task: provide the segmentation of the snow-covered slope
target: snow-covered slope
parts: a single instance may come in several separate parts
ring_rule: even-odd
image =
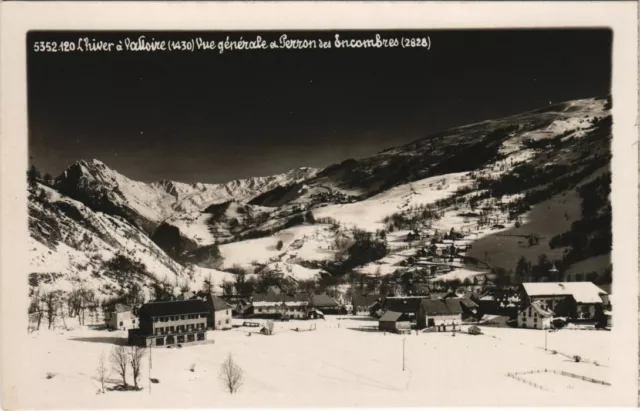
[[[32,285],[41,288],[47,284],[68,292],[75,287],[82,286],[96,291],[99,296],[105,297],[123,294],[135,284],[147,290],[153,283],[162,281],[179,287],[187,283],[201,283],[204,278],[210,275],[217,286],[230,274],[198,267],[187,269],[170,258],[142,231],[131,225],[124,218],[94,211],[80,202],[72,199],[44,185],[38,184],[37,193],[29,202],[29,226],[30,234],[29,247],[30,269]],[[124,267],[120,273],[119,266]]]

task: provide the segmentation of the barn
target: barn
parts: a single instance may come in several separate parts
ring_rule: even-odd
[[[380,317],[379,322],[379,330],[381,331],[396,332],[400,330],[411,330],[411,320],[407,314],[405,313],[388,310]]]

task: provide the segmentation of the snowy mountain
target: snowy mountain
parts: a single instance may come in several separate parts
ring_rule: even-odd
[[[317,203],[348,202],[377,194],[399,185],[438,175],[472,171],[483,167],[509,155],[521,152],[526,155],[523,141],[544,141],[568,133],[567,138],[584,136],[590,126],[589,122],[594,118],[607,117],[609,111],[606,99],[585,99],[571,101],[508,117],[454,128],[430,135],[403,146],[390,148],[370,157],[357,160],[349,159],[326,168],[305,181],[274,189],[257,196],[249,203],[266,206],[277,206],[293,202]]]
[[[301,168],[278,175],[241,179],[222,184],[205,184],[201,183],[189,184],[165,180],[159,182],[147,183],[132,180],[110,168],[100,161],[95,159],[91,161],[79,161],[68,168],[55,181],[54,187],[64,194],[81,202],[94,209],[125,218],[149,234],[153,234],[156,228],[164,221],[182,213],[201,211],[212,204],[222,203],[231,200],[242,201],[278,187],[309,178],[317,173],[317,169]]]
[[[61,284],[69,289],[81,281],[105,295],[118,295],[135,284],[149,290],[158,282],[197,289],[209,275],[216,286],[234,276],[219,270],[240,266],[252,273],[271,269],[300,280],[317,278],[321,272],[338,273],[348,254],[356,229],[373,233],[387,244],[385,257],[359,261],[354,271],[369,275],[397,273],[425,242],[406,241],[409,232],[419,230],[432,236],[455,229],[474,245],[467,254],[476,266],[464,261],[452,263],[448,278],[463,278],[487,269],[513,271],[519,256],[534,260],[543,254],[566,263],[568,273],[589,258],[608,264],[606,235],[611,216],[606,178],[610,162],[611,119],[609,99],[585,99],[562,103],[538,110],[447,130],[363,159],[343,161],[321,170],[302,168],[273,176],[244,179],[222,184],[188,184],[169,181],[146,183],[131,180],[97,160],[76,162],[50,185],[39,184],[31,189],[29,205],[30,250],[32,282]]]

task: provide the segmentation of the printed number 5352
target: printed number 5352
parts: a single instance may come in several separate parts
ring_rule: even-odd
[[[58,46],[56,42],[47,42],[41,41],[39,42],[35,42],[34,45],[34,51],[37,52],[56,52],[58,48],[57,46]]]

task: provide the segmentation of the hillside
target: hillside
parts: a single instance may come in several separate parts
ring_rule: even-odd
[[[149,183],[133,181],[97,160],[77,162],[51,183],[33,177],[29,204],[31,237],[30,252],[33,277],[71,288],[80,280],[103,295],[119,295],[137,287],[158,293],[157,286],[199,289],[209,275],[217,287],[236,278],[234,273],[246,272],[259,279],[274,273],[300,281],[338,279],[330,283],[351,282],[360,274],[378,279],[390,274],[399,282],[464,280],[487,274],[514,281],[519,260],[556,262],[561,272],[573,273],[588,261],[597,261],[599,266],[606,267],[611,243],[608,169],[610,161],[611,120],[609,99],[585,99],[558,104],[522,114],[450,129],[365,158],[347,160],[320,170],[302,168],[273,176],[239,180],[224,184],[187,184],[168,181]],[[457,250],[446,258],[438,252],[452,244]],[[606,269],[589,270],[604,276]]]

